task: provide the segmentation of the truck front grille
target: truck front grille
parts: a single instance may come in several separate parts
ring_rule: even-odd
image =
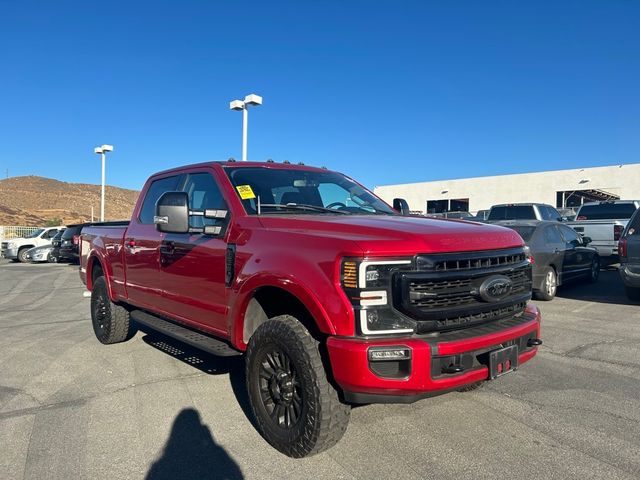
[[[419,255],[415,262],[416,269],[412,271],[396,272],[393,278],[393,294],[394,308],[417,321],[417,333],[452,330],[507,317],[522,313],[531,295],[531,267],[522,248],[508,250],[440,255]]]

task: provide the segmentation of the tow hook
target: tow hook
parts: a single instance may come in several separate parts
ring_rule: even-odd
[[[542,344],[543,343],[541,339],[529,339],[527,342],[527,346],[529,347],[538,346]]]

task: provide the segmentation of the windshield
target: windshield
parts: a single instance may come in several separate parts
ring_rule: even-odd
[[[35,238],[37,237],[44,232],[44,229],[38,229],[29,235],[24,237],[25,238]]]
[[[532,206],[500,206],[492,207],[487,220],[505,220],[528,219],[536,219],[534,210]]]
[[[371,214],[396,215],[397,213],[381,200],[349,178],[337,173],[287,169],[274,169],[263,167],[250,167],[244,168],[225,167],[226,172],[243,204],[248,214]]]

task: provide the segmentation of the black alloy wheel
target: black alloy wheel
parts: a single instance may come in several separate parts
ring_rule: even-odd
[[[250,338],[246,354],[246,381],[249,398],[258,431],[274,448],[291,457],[298,458],[316,454],[329,448],[340,440],[347,428],[350,414],[350,406],[340,402],[337,391],[329,381],[319,350],[319,343],[295,317],[288,315],[281,315],[268,320],[260,325]]]
[[[122,342],[131,338],[135,335],[136,331],[130,318],[128,310],[123,307],[112,302],[109,296],[106,280],[102,275],[94,281],[91,294],[91,313],[93,329],[97,339],[104,344],[110,344]]]
[[[303,400],[303,392],[294,367],[289,356],[273,344],[271,349],[263,350],[260,365],[259,377],[262,406],[275,424],[282,428],[291,429],[301,417]]]

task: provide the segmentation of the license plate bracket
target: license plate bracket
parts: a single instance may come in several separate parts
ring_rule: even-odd
[[[492,380],[518,369],[518,345],[512,345],[510,346],[498,349],[489,352],[489,378]]]

